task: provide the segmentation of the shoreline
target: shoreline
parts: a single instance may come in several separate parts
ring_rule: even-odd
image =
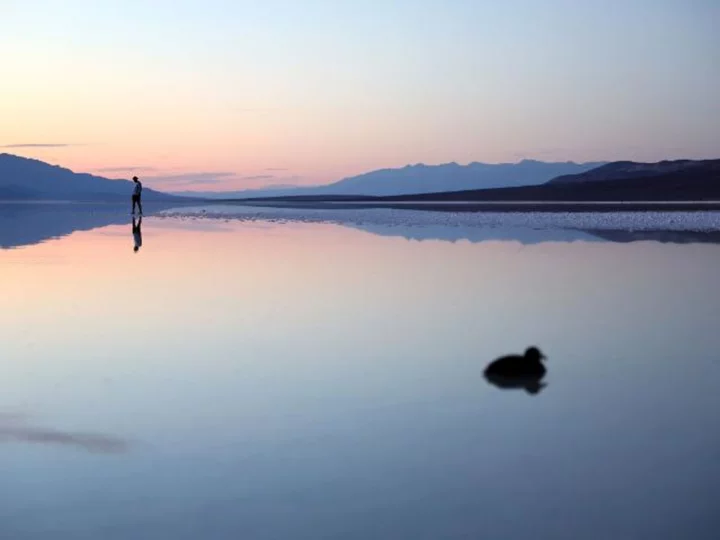
[[[225,206],[287,209],[334,210],[388,209],[443,212],[452,213],[594,213],[653,212],[720,212],[720,201],[647,201],[536,201],[530,200],[508,201],[438,200],[395,200],[366,198],[338,199],[320,197],[303,199],[291,198],[241,199],[189,199],[177,201],[145,201],[152,207],[160,207]],[[54,206],[100,208],[126,207],[125,202],[109,201],[31,200],[0,200],[0,205],[50,207]]]
[[[531,212],[550,213],[564,212],[579,213],[596,212],[600,213],[629,212],[675,212],[720,211],[720,201],[510,201],[414,201],[330,200],[269,200],[232,200],[210,201],[206,204],[227,204],[258,207],[308,209],[358,209],[381,208],[450,212],[472,212],[515,213]]]

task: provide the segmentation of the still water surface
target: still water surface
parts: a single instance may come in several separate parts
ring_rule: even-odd
[[[524,243],[502,234],[479,241],[418,240],[338,225],[147,217],[142,225],[142,245],[136,254],[130,223],[109,225],[0,252],[0,538],[17,539],[458,539],[717,539],[720,492],[720,287],[720,245],[712,243],[611,242],[597,236],[553,234]],[[548,357],[547,386],[537,395],[489,386],[481,374],[486,364],[499,355],[523,350],[537,344]]]

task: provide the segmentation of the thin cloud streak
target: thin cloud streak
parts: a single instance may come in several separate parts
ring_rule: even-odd
[[[266,181],[269,179],[249,180],[253,177],[238,178],[225,182],[220,185],[213,188],[212,191],[194,190],[188,190],[200,193],[225,193],[236,194],[248,191],[263,190],[268,189],[268,190],[300,187],[305,184],[297,183],[305,177],[298,175],[273,177],[272,181]],[[180,185],[176,184],[168,188],[174,189],[173,193],[178,193],[177,188],[182,187],[192,188],[192,184]]]
[[[221,171],[217,172],[213,171],[199,172],[179,174],[170,175],[150,176],[145,177],[144,180],[151,183],[162,184],[175,186],[180,185],[200,185],[217,184],[237,175],[233,172]]]
[[[14,144],[0,145],[0,148],[12,149],[31,148],[61,148],[77,146],[82,146],[78,144],[66,143],[20,143],[18,144]]]
[[[157,169],[153,167],[139,166],[119,166],[115,167],[110,167],[98,168],[94,171],[101,172],[109,172],[107,173],[116,172],[128,172],[151,171],[156,171]]]
[[[241,180],[265,180],[275,178],[275,176],[273,175],[256,175],[252,176],[245,176],[238,178]]]

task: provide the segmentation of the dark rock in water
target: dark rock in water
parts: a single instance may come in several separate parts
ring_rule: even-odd
[[[497,359],[486,367],[484,374],[489,383],[503,389],[523,389],[532,394],[538,394],[546,384],[541,382],[547,371],[542,361],[546,358],[536,347],[529,347],[523,355],[509,355]]]

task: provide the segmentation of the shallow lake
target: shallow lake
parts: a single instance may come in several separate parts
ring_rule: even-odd
[[[717,539],[720,492],[720,245],[710,233],[534,228],[515,221],[506,227],[393,225],[364,218],[349,224],[251,214],[241,217],[179,211],[147,216],[133,231],[129,215],[105,210],[91,213],[67,207],[34,218],[5,210],[0,259],[0,539],[475,539]],[[519,353],[534,344],[548,356],[546,386],[537,394],[494,387],[482,377],[485,365],[502,354]]]

